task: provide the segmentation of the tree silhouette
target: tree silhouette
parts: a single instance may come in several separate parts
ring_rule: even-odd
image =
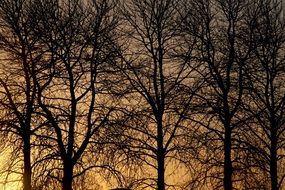
[[[255,14],[257,13],[253,35],[253,39],[255,44],[254,56],[255,60],[250,64],[247,65],[247,72],[246,72],[249,85],[249,100],[246,109],[254,118],[247,129],[244,135],[251,136],[247,138],[254,158],[259,161],[256,163],[263,163],[257,166],[270,176],[270,183],[268,180],[268,185],[271,184],[269,189],[282,189],[282,183],[284,176],[284,172],[281,167],[277,167],[282,163],[282,152],[284,148],[283,144],[284,132],[284,118],[283,114],[284,110],[284,93],[283,89],[284,65],[284,57],[283,53],[284,43],[284,19],[282,15],[282,11],[279,3],[272,3],[271,1],[261,0],[256,3],[252,9]]]
[[[13,145],[21,147],[19,149],[15,147],[15,151],[19,150],[23,153],[17,152],[13,152],[23,159],[23,190],[30,190],[32,187],[32,176],[33,162],[37,159],[34,157],[32,161],[31,149],[33,148],[32,136],[40,127],[41,118],[35,114],[37,109],[36,105],[37,89],[33,77],[38,73],[38,64],[42,58],[43,52],[38,43],[40,39],[33,37],[33,27],[37,21],[29,10],[34,8],[35,4],[31,1],[26,1],[16,0],[14,1],[7,0],[1,1],[0,10],[1,23],[0,42],[1,53],[3,57],[1,61],[1,76],[0,80],[1,92],[1,109],[3,110],[1,113],[1,130],[7,132],[12,139],[17,138],[20,142]]]
[[[196,0],[192,1],[188,1],[189,6],[185,10],[184,28],[191,36],[195,36],[198,42],[195,48],[196,56],[196,60],[200,62],[204,70],[198,74],[206,81],[203,89],[197,94],[204,103],[201,103],[201,112],[205,114],[204,121],[195,120],[204,127],[205,141],[208,146],[220,146],[212,151],[219,153],[212,157],[214,166],[217,166],[218,158],[223,155],[222,161],[223,171],[223,189],[228,190],[233,189],[233,175],[234,171],[233,160],[233,148],[234,144],[233,139],[240,122],[239,118],[241,110],[240,108],[244,92],[244,67],[247,63],[250,57],[252,50],[251,34],[252,26],[246,21],[248,15],[246,14],[248,2],[243,0],[233,1],[229,0],[223,1]],[[202,155],[205,159],[208,156]],[[211,142],[215,144],[210,145]]]
[[[38,75],[33,77],[38,89],[37,94],[37,102],[41,110],[41,115],[45,117],[53,133],[48,139],[49,146],[56,147],[56,152],[52,152],[55,165],[49,172],[50,177],[54,178],[61,182],[64,190],[71,190],[72,186],[73,178],[80,176],[93,166],[94,163],[84,163],[87,155],[85,151],[89,146],[92,136],[105,124],[113,109],[101,103],[98,98],[104,89],[101,83],[104,79],[104,71],[108,66],[108,60],[113,57],[111,44],[113,30],[116,26],[115,17],[111,17],[113,6],[112,1],[75,1],[71,0],[63,1],[48,1],[41,1],[36,10],[36,14],[40,15],[41,19],[35,28],[35,32],[40,38],[42,43],[47,49],[49,55],[44,63],[45,67]]]
[[[10,143],[12,154],[10,162],[3,170],[5,174],[20,173],[24,190],[41,189],[87,189],[94,182],[94,189],[97,176],[108,181],[111,187],[116,185],[133,189],[226,189],[282,189],[284,178],[284,102],[284,8],[281,3],[269,0],[135,0],[122,1],[101,0],[0,0],[0,49],[1,53],[0,70],[0,127],[3,146]]]
[[[117,121],[117,134],[112,134],[111,140],[114,136],[118,136],[118,148],[122,150],[127,158],[127,165],[134,161],[137,165],[137,174],[139,175],[138,168],[141,168],[142,176],[137,176],[142,188],[150,187],[162,190],[171,185],[170,182],[166,182],[165,175],[171,172],[170,168],[165,167],[171,162],[180,161],[179,153],[187,149],[188,145],[184,139],[188,132],[187,131],[186,115],[191,111],[191,104],[194,93],[199,87],[192,75],[196,71],[191,68],[186,68],[186,62],[190,61],[189,59],[185,60],[181,54],[186,48],[178,42],[184,36],[179,31],[180,17],[176,6],[180,5],[178,1],[162,0],[145,0],[141,1],[134,0],[122,3],[120,8],[123,19],[124,27],[121,31],[120,50],[120,61],[116,62],[116,66],[120,71],[120,83],[116,93],[124,97],[122,109],[123,115],[121,121]],[[188,48],[187,53],[191,54]]]

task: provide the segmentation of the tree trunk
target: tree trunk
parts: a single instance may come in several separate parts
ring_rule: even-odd
[[[158,190],[165,190],[165,182],[164,175],[165,171],[164,164],[164,157],[163,153],[164,155],[163,151],[160,151],[159,149],[157,161],[158,163],[158,179],[157,184]]]
[[[32,189],[31,182],[31,176],[32,172],[31,165],[31,157],[30,159],[31,152],[30,135],[27,131],[25,132],[28,133],[23,136],[23,146],[24,162],[24,166],[23,183],[23,190],[30,190]]]
[[[64,164],[64,169],[63,184],[62,183],[63,187],[62,189],[65,190],[72,190],[73,173],[73,165],[69,162],[65,163]]]
[[[278,184],[277,167],[277,144],[276,135],[275,131],[272,131],[271,135],[271,140],[270,157],[270,169],[271,185],[271,190],[278,190]]]
[[[158,126],[158,130],[157,143],[158,147],[157,152],[157,161],[158,167],[157,171],[158,173],[157,186],[157,190],[165,190],[165,177],[164,175],[165,171],[164,164],[165,160],[165,156],[163,144],[163,133],[162,124],[160,123],[156,126]]]
[[[232,190],[232,175],[233,171],[231,157],[231,132],[230,125],[225,125],[225,131],[224,148],[224,178],[223,180],[224,190]]]

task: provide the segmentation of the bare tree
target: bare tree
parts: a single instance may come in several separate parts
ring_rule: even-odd
[[[32,1],[27,1],[17,0],[13,1],[7,0],[3,0],[0,4],[0,20],[1,24],[0,37],[0,41],[1,55],[4,57],[1,60],[1,76],[0,80],[1,90],[1,130],[8,133],[8,136],[15,140],[15,144],[12,146],[20,146],[21,153],[13,152],[16,154],[23,160],[23,190],[30,190],[32,187],[32,176],[33,162],[37,159],[31,160],[32,144],[32,135],[40,126],[40,117],[35,117],[37,90],[37,88],[33,79],[37,72],[38,64],[42,57],[43,52],[38,44],[39,39],[33,35],[33,27],[37,21],[35,15],[32,15],[30,11],[36,4]],[[13,150],[20,150],[16,148]]]
[[[284,25],[283,10],[280,4],[267,0],[131,0],[119,2],[118,8],[115,1],[109,0],[1,0],[0,5],[0,47],[2,58],[0,64],[0,118],[1,130],[14,145],[12,160],[20,160],[23,165],[23,190],[57,188],[61,185],[63,190],[86,189],[88,180],[100,170],[110,175],[110,180],[116,179],[119,186],[135,189],[151,188],[160,190],[175,189],[221,188],[231,190],[235,188],[252,189],[270,189],[276,190],[282,189],[285,176],[284,168],[280,167],[284,162],[284,84]],[[180,166],[190,175],[190,183],[185,186]]]
[[[178,6],[182,6],[179,1],[167,0],[132,0],[121,3],[121,13],[123,17],[123,22],[121,30],[120,47],[121,62],[116,62],[116,67],[120,70],[120,74],[117,94],[123,97],[121,110],[122,112],[122,120],[117,122],[116,134],[111,134],[111,140],[115,138],[119,142],[118,147],[125,153],[127,164],[136,163],[135,171],[136,180],[132,183],[141,183],[140,188],[152,188],[162,190],[173,187],[178,184],[172,184],[164,178],[174,171],[170,166],[176,163],[182,163],[178,153],[187,149],[187,144],[184,138],[188,133],[188,124],[185,119],[191,108],[193,93],[188,92],[198,90],[199,86],[195,84],[194,69],[186,68],[186,61],[180,57],[181,51],[186,51],[190,55],[191,51],[179,42],[185,35],[180,33]]]
[[[238,135],[238,127],[240,123],[241,112],[240,108],[244,92],[244,67],[247,63],[250,57],[252,49],[251,35],[252,31],[252,26],[246,13],[249,2],[244,0],[233,1],[231,0],[222,1],[216,0],[196,0],[192,1],[186,1],[187,9],[184,20],[185,24],[185,29],[191,36],[195,36],[197,40],[197,47],[195,47],[196,59],[204,69],[199,75],[206,81],[203,89],[197,94],[204,103],[200,103],[202,112],[206,114],[202,121],[197,117],[196,121],[205,128],[200,130],[204,133],[204,143],[208,148],[208,155],[211,152],[215,153],[214,158],[204,154],[204,158],[211,158],[210,160],[214,161],[213,166],[221,166],[223,167],[222,174],[223,185],[220,184],[219,187],[223,186],[224,190],[229,190],[233,189],[233,177],[234,171],[237,166],[233,166],[236,153],[233,153],[234,143],[234,136]],[[219,171],[218,167],[213,170]],[[219,179],[219,176],[211,176],[214,177]]]
[[[102,83],[105,79],[105,71],[108,66],[108,61],[114,57],[112,49],[112,39],[114,36],[114,29],[116,26],[116,22],[113,10],[114,4],[110,1],[89,1],[73,0],[59,1],[41,0],[35,12],[42,18],[35,27],[35,34],[39,36],[43,45],[48,48],[48,54],[42,64],[45,65],[39,74],[33,77],[38,89],[37,94],[37,102],[41,110],[40,114],[47,120],[51,132],[50,136],[44,135],[50,147],[55,147],[56,152],[52,152],[53,167],[49,171],[49,176],[56,179],[61,183],[64,190],[71,190],[73,179],[83,175],[88,169],[92,168],[94,163],[84,162],[88,159],[86,151],[89,146],[91,138],[105,124],[113,109],[108,107],[105,101],[106,97],[100,95],[106,90]]]
[[[282,189],[282,185],[284,177],[284,170],[281,166],[284,162],[283,156],[284,146],[284,108],[285,104],[284,87],[284,44],[285,40],[284,31],[284,19],[281,4],[266,0],[256,1],[251,11],[258,15],[255,21],[255,26],[253,34],[253,40],[255,44],[254,57],[254,61],[246,67],[246,71],[249,87],[249,93],[248,91],[249,100],[245,109],[249,113],[253,116],[253,120],[249,123],[249,127],[245,133],[250,147],[253,161],[261,171],[265,172],[269,176],[268,185],[273,190]]]

